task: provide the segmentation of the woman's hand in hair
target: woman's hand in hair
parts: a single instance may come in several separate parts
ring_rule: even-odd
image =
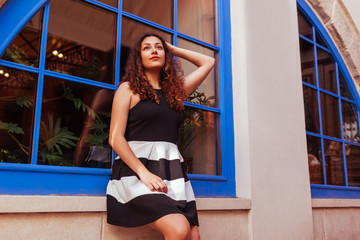
[[[184,86],[186,95],[190,94],[202,83],[215,65],[215,58],[211,57],[204,54],[174,46],[171,44],[166,42],[168,48],[171,53],[176,56],[184,59],[192,63],[198,67],[195,70],[184,77]]]
[[[175,47],[175,46],[167,42],[165,42],[167,46],[167,47],[169,50],[170,51],[173,53],[173,51]]]

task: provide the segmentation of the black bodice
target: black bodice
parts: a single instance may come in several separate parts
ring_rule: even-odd
[[[176,144],[178,129],[181,123],[181,113],[169,107],[163,95],[161,90],[156,90],[160,101],[160,104],[147,99],[148,100],[142,100],[129,110],[128,120],[125,134],[125,138],[129,141],[161,141],[170,142]]]

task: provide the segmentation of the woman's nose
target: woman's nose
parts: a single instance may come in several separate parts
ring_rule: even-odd
[[[152,53],[155,54],[157,53],[157,50],[154,46],[152,49]]]

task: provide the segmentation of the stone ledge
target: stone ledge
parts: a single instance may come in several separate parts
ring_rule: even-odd
[[[312,199],[312,208],[360,208],[360,199]]]
[[[58,212],[106,212],[106,196],[42,196],[34,195],[36,196],[18,195],[0,195],[0,213],[37,213],[41,212],[45,213]],[[233,198],[198,198],[197,201],[198,211],[225,210],[241,210],[246,211],[251,209],[251,200],[247,199]]]

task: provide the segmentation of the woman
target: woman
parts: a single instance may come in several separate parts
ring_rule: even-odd
[[[179,48],[167,43],[159,36],[152,34],[148,34],[141,37],[130,54],[123,80],[116,93],[113,101],[109,140],[110,144],[119,156],[114,162],[112,176],[107,188],[108,223],[121,226],[134,227],[146,224],[162,233],[166,240],[177,239],[200,239],[194,193],[184,170],[183,160],[176,146],[177,131],[181,122],[181,111],[184,110],[183,100],[201,84],[213,67],[215,59],[199,53]],[[187,60],[196,65],[197,69],[182,79],[178,76],[174,55]]]

